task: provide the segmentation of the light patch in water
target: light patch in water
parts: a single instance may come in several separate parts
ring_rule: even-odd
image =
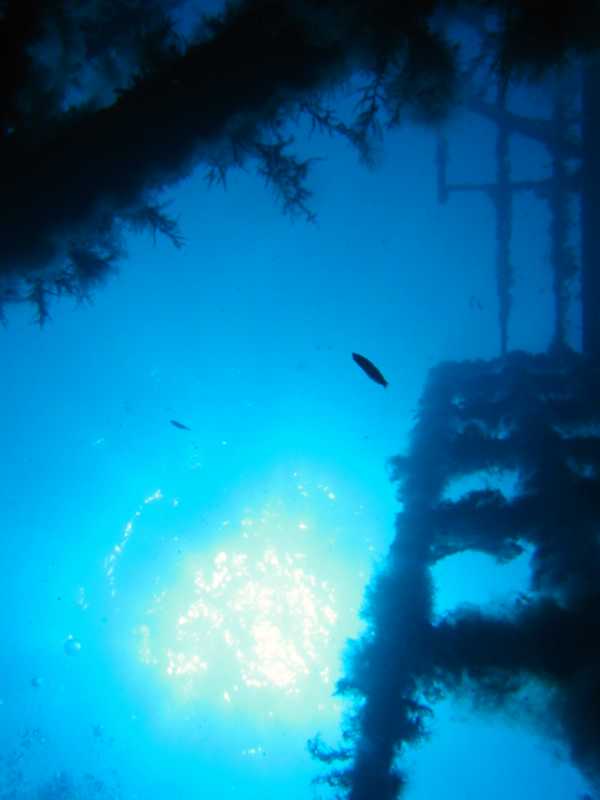
[[[199,688],[203,679],[212,682],[220,676],[223,682],[223,695],[230,702],[241,685],[251,689],[275,688],[287,694],[298,693],[308,681],[315,679],[330,687],[329,643],[338,618],[336,595],[333,586],[313,573],[307,565],[305,553],[267,547],[255,552],[230,549],[218,551],[209,567],[197,569],[194,576],[192,596],[174,622],[171,645],[166,648],[164,671],[171,679],[188,679],[188,690]],[[144,634],[143,659],[148,664],[151,660],[147,651],[147,636]],[[247,528],[248,519],[243,519],[241,528]]]
[[[443,500],[457,501],[466,496],[471,492],[482,491],[499,491],[507,500],[511,500],[519,494],[519,487],[520,481],[518,473],[514,470],[491,467],[463,475],[449,482],[443,493]]]
[[[158,489],[146,497],[138,508],[124,526],[119,540],[114,546],[104,561],[104,572],[110,588],[111,596],[115,597],[117,593],[116,582],[116,569],[119,561],[122,556],[124,551],[134,532],[135,525],[142,515],[144,506],[147,506],[163,499],[163,495],[160,489]],[[174,500],[173,505],[175,508],[178,504],[178,500]]]
[[[341,671],[342,652],[348,639],[357,636],[362,624],[357,614],[373,557],[367,534],[372,529],[355,494],[329,482],[312,481],[294,471],[265,491],[260,485],[261,505],[241,504],[238,513],[229,506],[207,523],[205,516],[197,529],[182,529],[181,508],[158,491],[149,495],[126,523],[105,563],[106,577],[120,614],[129,616],[137,658],[169,691],[170,702],[209,705],[267,719],[337,718],[341,703],[331,695]],[[160,524],[170,533],[162,537]]]

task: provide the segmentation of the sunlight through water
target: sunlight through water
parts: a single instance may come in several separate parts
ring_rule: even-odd
[[[260,553],[221,551],[214,557],[211,570],[198,570],[194,582],[194,599],[177,621],[174,646],[167,651],[167,674],[171,676],[203,675],[215,661],[221,674],[229,674],[234,681],[231,690],[224,690],[224,698],[229,701],[239,685],[235,678],[248,687],[276,687],[287,693],[298,692],[303,681],[315,672],[326,685],[331,679],[326,660],[328,642],[337,618],[335,593],[332,586],[307,570],[305,554],[282,552],[269,548]]]
[[[175,568],[169,569],[168,557],[160,561],[169,577],[155,576],[150,586],[146,575],[147,600],[134,627],[137,658],[170,686],[178,698],[186,703],[200,701],[250,711],[254,704],[268,715],[339,713],[339,704],[333,696],[346,640],[358,634],[360,598],[373,558],[361,504],[340,502],[340,492],[325,483],[301,481],[295,473],[257,508],[243,504],[238,515],[216,517],[207,530],[188,536],[184,548],[178,535],[170,537],[179,554]],[[137,547],[131,543],[151,507],[163,506],[171,515],[181,514],[182,502],[167,499],[160,490],[149,495],[123,528],[121,537],[105,561],[105,573],[113,598],[128,595],[126,567],[116,586],[126,548],[133,557]],[[354,543],[345,554],[340,548],[341,536]]]

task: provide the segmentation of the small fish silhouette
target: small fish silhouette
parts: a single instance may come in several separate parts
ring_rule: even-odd
[[[191,431],[191,428],[190,428],[184,424],[176,420],[172,419],[171,418],[170,422],[173,426],[177,428],[182,430]]]
[[[367,358],[357,353],[352,353],[352,358],[371,379],[385,388],[388,386],[388,383],[378,368]]]

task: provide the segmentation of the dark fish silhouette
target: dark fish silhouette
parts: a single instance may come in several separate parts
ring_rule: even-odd
[[[170,422],[173,426],[177,428],[182,430],[191,431],[191,428],[176,420],[172,419],[171,418]]]
[[[352,358],[371,379],[385,388],[388,386],[388,383],[377,367],[367,358],[357,353],[352,353]]]

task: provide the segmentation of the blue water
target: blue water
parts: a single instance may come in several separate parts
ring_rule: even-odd
[[[4,390],[0,397],[0,496],[2,511],[2,593],[0,671],[0,797],[249,798],[299,800],[328,794],[310,784],[321,768],[306,751],[306,740],[318,733],[335,742],[346,703],[333,695],[347,638],[359,635],[363,592],[392,540],[399,505],[386,471],[386,459],[405,450],[428,369],[443,360],[496,357],[499,349],[494,270],[494,223],[491,205],[479,194],[456,195],[445,208],[437,204],[433,132],[411,125],[388,133],[374,169],[367,169],[345,143],[296,130],[298,154],[319,156],[309,178],[317,224],[286,218],[258,176],[248,172],[231,173],[226,191],[207,187],[202,168],[167,194],[187,244],[179,252],[165,240],[139,236],[128,239],[129,257],[90,303],[59,302],[42,330],[31,321],[31,308],[11,307],[0,341]],[[447,699],[436,710],[429,739],[408,754],[408,800],[432,797],[549,800],[579,797],[587,785],[556,742],[506,716]],[[513,260],[529,267],[518,273],[510,347],[543,351],[552,335],[545,216],[534,198],[516,200]],[[435,569],[437,609],[501,599],[527,582],[527,557],[502,568],[483,556],[463,556]],[[458,115],[447,126],[453,179],[483,181],[492,177],[494,129],[475,118]],[[544,160],[531,144],[515,144],[514,175],[530,176]],[[370,381],[350,358],[354,350],[372,358],[390,383],[386,390]]]

